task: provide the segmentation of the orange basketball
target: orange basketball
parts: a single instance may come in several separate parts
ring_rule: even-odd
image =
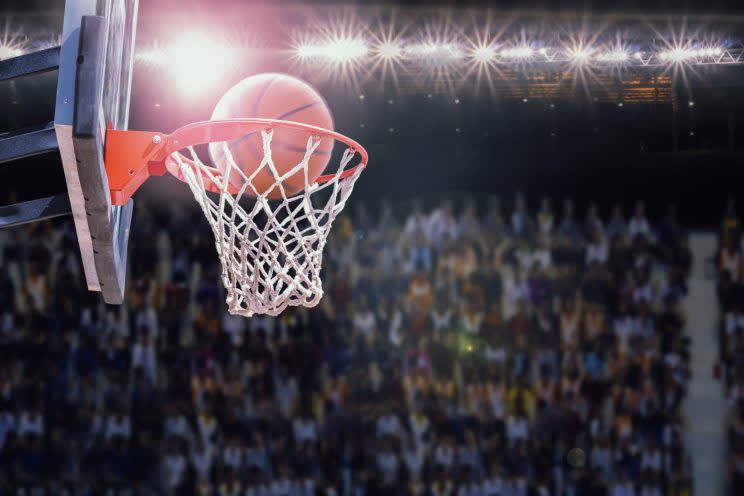
[[[299,122],[333,131],[333,118],[322,96],[310,85],[294,77],[277,73],[265,73],[246,78],[227,91],[217,104],[212,115],[212,119],[250,118],[267,118]],[[288,172],[303,160],[311,132],[277,126],[274,130],[271,144],[272,162],[280,176]],[[263,143],[261,133],[259,129],[227,144],[238,167],[248,176],[256,171],[263,157]],[[308,165],[308,180],[310,184],[321,175],[330,159],[334,140],[325,136],[310,158]],[[271,171],[266,165],[251,181],[258,194],[265,194],[268,199],[280,199],[282,194]],[[304,173],[301,169],[282,181],[287,197],[300,192],[305,186]],[[227,166],[223,143],[212,143],[210,147],[210,155],[216,167],[224,172]],[[236,188],[242,187],[244,180],[238,173],[230,174],[229,183]],[[245,195],[255,196],[255,192],[248,186]]]

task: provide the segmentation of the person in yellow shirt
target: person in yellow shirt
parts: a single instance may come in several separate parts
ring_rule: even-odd
[[[509,413],[513,414],[518,410],[517,406],[520,405],[528,417],[531,417],[533,412],[533,395],[521,379],[516,382],[516,384],[508,389],[507,394],[507,408]]]

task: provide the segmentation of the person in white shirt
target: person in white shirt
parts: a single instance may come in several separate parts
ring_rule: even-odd
[[[544,196],[541,201],[541,206],[539,211],[537,214],[537,221],[540,234],[549,238],[553,230],[555,222],[554,215],[551,206],[550,198]]]
[[[18,419],[18,423],[17,432],[19,437],[24,437],[30,434],[38,436],[43,436],[45,430],[44,419],[40,412],[36,409],[22,411]]]
[[[488,475],[483,480],[481,486],[481,492],[483,496],[503,496],[504,492],[504,484],[499,465],[496,461],[492,461],[490,466]]]
[[[222,464],[234,471],[238,471],[242,467],[244,451],[241,442],[237,439],[231,439],[224,447],[222,453]]]
[[[420,481],[421,479],[423,467],[425,460],[425,452],[423,444],[414,441],[409,443],[403,454],[403,458],[410,480],[415,481]]]
[[[630,339],[635,335],[636,331],[635,321],[628,311],[627,304],[624,300],[621,300],[617,315],[613,323],[613,328],[619,347],[623,351],[627,351],[629,346]]]
[[[274,496],[291,496],[292,486],[292,482],[286,473],[282,473],[279,477],[273,480],[270,487],[271,495]]]
[[[286,418],[290,418],[294,412],[295,405],[299,394],[298,389],[297,380],[289,374],[289,370],[286,365],[282,364],[279,369],[279,373],[275,377],[274,385],[275,399],[280,411]]]
[[[604,265],[607,261],[609,256],[609,249],[606,237],[599,231],[595,230],[592,236],[590,243],[587,244],[585,255],[585,263],[588,267],[592,262],[597,262]]]
[[[522,276],[522,271],[518,265],[514,265],[505,279],[504,288],[504,310],[503,314],[504,320],[508,320],[516,313],[519,303],[527,301],[529,295],[529,291],[526,279]]]
[[[389,444],[390,443],[384,442],[381,450],[376,457],[377,466],[382,480],[383,484],[388,485],[393,485],[397,480],[399,465],[399,461],[398,456],[394,453]]]
[[[261,434],[258,431],[254,432],[252,443],[244,449],[245,457],[245,465],[249,468],[256,468],[263,474],[268,474],[270,471],[270,462],[264,440]]]
[[[629,221],[627,231],[630,238],[632,239],[639,235],[646,237],[651,237],[651,231],[650,226],[645,214],[645,208],[643,202],[638,202],[633,216]]]
[[[441,246],[444,240],[447,239],[452,242],[456,242],[459,235],[459,227],[452,213],[451,203],[447,200],[441,207],[436,209],[430,214],[428,222],[428,228],[430,237],[429,240],[437,249]]]
[[[400,420],[397,415],[389,411],[377,417],[376,428],[377,437],[380,438],[387,435],[399,438],[402,433],[402,426]]]
[[[506,432],[507,438],[512,445],[519,441],[527,441],[529,436],[529,423],[524,413],[524,412],[518,410],[514,415],[508,415],[506,423]]]
[[[445,437],[436,447],[434,451],[434,461],[435,465],[440,465],[448,469],[452,467],[454,463],[455,453],[451,439]]]
[[[621,470],[620,480],[619,478],[613,485],[611,491],[610,496],[636,496],[637,492],[636,492],[634,484],[629,480],[626,471]]]
[[[230,338],[231,343],[235,346],[240,346],[243,341],[243,335],[246,331],[247,321],[243,316],[233,315],[225,311],[222,320],[222,329]]]
[[[163,459],[163,479],[165,487],[169,491],[176,491],[183,481],[187,466],[186,458],[183,455],[177,448],[175,444],[173,444]]]
[[[203,444],[208,445],[212,445],[214,441],[213,438],[218,428],[217,418],[208,411],[204,410],[199,412],[196,420],[198,433],[198,436]]]
[[[633,287],[632,296],[633,302],[637,304],[641,302],[644,302],[649,304],[653,302],[654,298],[654,294],[653,290],[651,286],[648,282],[644,283],[638,282],[634,288]]]
[[[131,436],[131,420],[129,416],[125,414],[120,410],[115,413],[107,415],[104,433],[104,438],[108,440],[116,437],[120,437],[124,439],[129,439]]]
[[[534,268],[536,264],[542,269],[547,271],[551,269],[552,265],[552,255],[549,242],[546,237],[541,235],[538,239],[537,243],[531,254],[530,265],[527,270]]]
[[[152,385],[157,383],[157,358],[153,340],[141,334],[132,348],[132,370],[142,369],[144,375]]]
[[[297,417],[293,420],[293,429],[295,441],[299,445],[305,442],[315,442],[318,436],[317,432],[316,421],[311,415],[307,414]]]
[[[415,233],[422,231],[427,239],[431,239],[429,232],[429,220],[427,217],[422,211],[419,204],[415,203],[413,207],[413,212],[408,218],[403,229],[403,235],[410,238],[414,236]]]
[[[432,324],[432,328],[435,332],[439,332],[450,329],[452,325],[452,313],[449,305],[441,304],[432,305],[430,316]]]
[[[354,311],[352,323],[354,332],[365,337],[371,336],[375,330],[376,324],[376,318],[374,312],[370,309],[366,297],[363,296],[359,298],[357,306]]]
[[[212,446],[204,444],[198,437],[194,443],[193,447],[190,454],[191,463],[199,481],[204,482],[209,481],[214,459],[214,451]]]
[[[650,469],[657,473],[661,471],[662,465],[662,454],[653,441],[650,440],[645,443],[644,448],[641,453],[641,470]]]
[[[429,430],[430,424],[429,420],[425,413],[420,409],[416,409],[409,414],[409,422],[412,439],[416,446],[424,446],[424,438]]]
[[[191,440],[192,434],[188,421],[184,415],[173,408],[167,417],[166,417],[164,425],[164,430],[166,437],[171,436],[179,437],[186,440]]]

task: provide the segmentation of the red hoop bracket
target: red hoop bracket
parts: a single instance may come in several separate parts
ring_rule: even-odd
[[[147,131],[131,131],[107,129],[104,156],[112,203],[116,205],[124,205],[139,187],[151,176],[161,176],[168,172],[183,181],[184,179],[173,155],[178,153],[182,162],[193,164],[180,150],[197,145],[215,142],[232,141],[252,132],[270,129],[276,127],[286,127],[304,130],[310,134],[322,137],[329,137],[344,144],[355,153],[359,153],[361,159],[359,163],[341,173],[341,179],[351,176],[360,168],[366,167],[368,160],[368,153],[359,143],[337,132],[298,122],[269,119],[250,118],[242,119],[204,121],[193,123],[182,127],[170,134]],[[200,170],[208,191],[219,191],[219,187]],[[322,184],[335,178],[337,174],[327,174],[319,176],[316,182]],[[210,168],[210,173],[221,177],[219,170]]]

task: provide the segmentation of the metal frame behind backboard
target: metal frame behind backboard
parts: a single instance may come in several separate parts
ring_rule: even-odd
[[[104,162],[104,146],[107,125],[119,130],[127,128],[138,4],[138,0],[67,0],[65,6],[54,124],[55,132],[61,157],[88,289],[101,292],[106,303],[122,303],[124,298],[127,246],[133,204],[131,200],[122,207],[112,205]]]

